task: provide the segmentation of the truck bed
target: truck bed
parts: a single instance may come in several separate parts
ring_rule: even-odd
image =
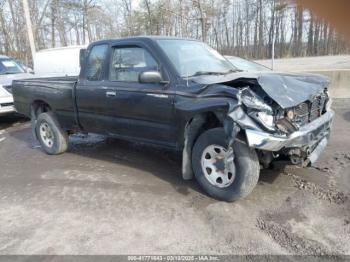
[[[43,77],[26,79],[16,80],[13,81],[13,86],[17,85],[36,86],[41,86],[52,87],[54,86],[59,88],[62,87],[69,87],[73,85],[77,82],[78,78],[77,76],[69,76],[65,77]]]
[[[12,91],[15,99],[14,100],[15,107],[18,112],[29,117],[31,113],[31,109],[34,104],[45,101],[55,113],[60,122],[70,125],[75,122],[75,107],[73,99],[73,95],[75,84],[77,83],[78,77],[48,77],[46,78],[36,78],[13,81]]]

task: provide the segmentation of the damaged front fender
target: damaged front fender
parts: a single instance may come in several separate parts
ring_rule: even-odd
[[[195,116],[191,121],[186,124],[184,132],[184,146],[182,156],[182,175],[184,180],[191,180],[193,177],[192,163],[191,162],[192,148],[194,144],[195,140],[199,133],[201,128],[204,124],[205,123],[205,119],[204,115],[200,114],[200,115]]]
[[[222,111],[220,112],[220,116],[221,123],[225,131],[227,140],[227,148],[230,148],[233,144],[235,140],[238,133],[242,130],[248,129],[252,129],[261,130],[259,126],[245,113],[243,109],[239,99],[237,100],[228,101],[225,107],[227,112],[221,115]],[[184,145],[182,155],[182,171],[183,179],[188,180],[193,179],[193,173],[191,160],[192,150],[194,144],[196,139],[200,134],[202,127],[206,124],[207,118],[206,120],[205,114],[201,113],[194,116],[191,120],[186,123],[184,130]]]

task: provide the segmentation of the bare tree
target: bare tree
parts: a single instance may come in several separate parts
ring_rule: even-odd
[[[326,22],[315,15],[294,6],[290,6],[277,0],[142,0],[136,2],[132,0],[28,0],[36,45],[38,49],[75,44],[84,44],[99,39],[104,38],[151,34],[156,34],[196,38],[206,42],[225,54],[236,54],[244,57],[263,58],[271,56],[271,47],[274,43],[277,57],[292,56],[337,54],[349,52],[349,47],[345,45],[345,40]],[[21,0],[0,0],[0,52],[14,56],[30,62],[30,54],[28,50],[28,43],[21,4]]]

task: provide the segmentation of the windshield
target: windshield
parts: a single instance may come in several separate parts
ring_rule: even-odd
[[[237,57],[226,57],[234,66],[243,71],[270,71],[271,69],[257,63],[244,59]]]
[[[215,50],[210,47],[204,43],[198,41],[184,40],[157,40],[158,43],[163,50],[169,58],[176,69],[178,73],[181,77],[188,77],[200,75],[211,74],[226,74],[237,70],[234,66]]]
[[[14,74],[23,73],[25,72],[21,66],[13,60],[9,58],[2,58],[4,59],[0,59],[0,75],[7,74]]]

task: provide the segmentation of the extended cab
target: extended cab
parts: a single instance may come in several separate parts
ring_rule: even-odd
[[[82,58],[81,72],[79,78],[71,77],[41,78],[15,81],[13,87],[16,110],[31,117],[34,133],[45,151],[49,154],[60,154],[68,149],[68,135],[77,132],[92,132],[134,141],[139,141],[181,150],[183,158],[182,170],[184,179],[191,179],[194,175],[201,186],[208,194],[218,199],[231,201],[247,196],[257,184],[261,167],[267,167],[274,161],[287,158],[294,164],[306,166],[315,162],[327,144],[333,116],[327,91],[328,79],[317,75],[303,75],[269,72],[240,72],[222,56],[204,43],[194,40],[159,37],[135,37],[131,38],[99,41],[91,44]]]

